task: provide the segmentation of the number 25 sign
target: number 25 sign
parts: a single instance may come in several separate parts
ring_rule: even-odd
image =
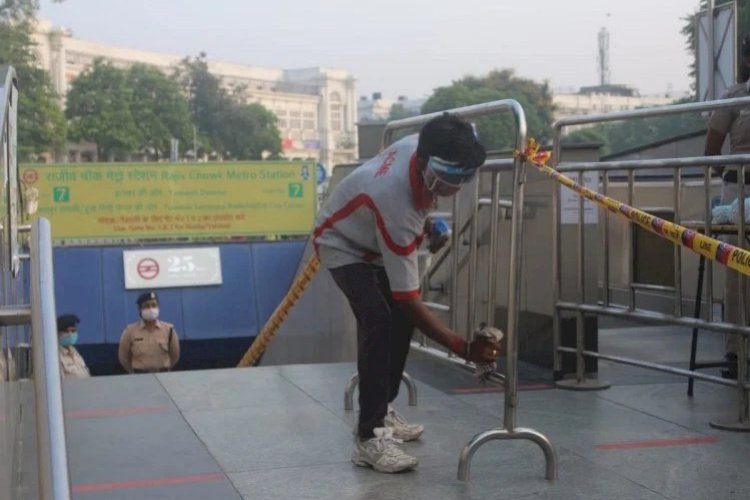
[[[133,289],[204,286],[222,284],[222,277],[220,251],[218,247],[204,247],[202,248],[190,248],[131,250],[123,251],[123,260],[125,289]]]

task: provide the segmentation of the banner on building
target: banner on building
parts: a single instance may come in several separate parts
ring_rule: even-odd
[[[59,244],[86,244],[117,243],[127,241],[190,239],[224,239],[234,237],[266,237],[309,234],[314,223],[316,204],[315,176],[310,175],[316,163],[294,162],[249,162],[245,163],[147,164],[92,164],[27,166],[21,168],[25,197],[39,205],[35,215],[46,217],[51,221],[54,241]]]

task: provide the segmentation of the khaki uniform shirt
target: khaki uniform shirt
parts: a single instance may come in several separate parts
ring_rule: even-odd
[[[743,107],[739,108],[727,108],[715,110],[711,116],[708,127],[724,134],[729,134],[730,138],[730,152],[734,154],[750,152],[750,107]],[[750,81],[743,83],[734,85],[730,87],[722,98],[737,98],[750,96]],[[735,165],[729,169],[736,169]]]
[[[82,357],[75,347],[71,346],[67,347],[59,346],[59,356],[61,373],[64,378],[86,378],[90,377],[90,373]]]
[[[154,372],[171,369],[178,361],[180,354],[180,349],[178,336],[172,324],[157,320],[154,326],[148,328],[144,321],[138,321],[127,326],[123,332],[119,343],[118,356],[120,363],[126,371],[133,373],[134,369]],[[172,333],[170,341],[170,331]]]

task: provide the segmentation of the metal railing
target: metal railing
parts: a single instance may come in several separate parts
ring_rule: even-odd
[[[43,500],[66,500],[70,498],[70,492],[65,433],[60,369],[57,336],[51,228],[48,219],[38,218],[33,222],[31,244],[31,314],[32,336],[33,374],[35,390],[37,442],[40,493]]]
[[[512,160],[489,160],[481,169],[491,172],[490,223],[490,235],[487,280],[488,295],[484,319],[487,325],[494,325],[496,291],[499,285],[498,266],[498,218],[500,207],[499,173],[504,170],[513,170],[513,188],[508,287],[508,320],[506,330],[506,368],[505,373],[504,424],[502,429],[488,430],[477,435],[465,446],[460,455],[458,469],[458,478],[466,482],[470,477],[470,467],[472,458],[477,449],[487,442],[493,440],[524,439],[533,441],[542,448],[545,456],[547,479],[555,479],[557,475],[557,463],[555,451],[548,438],[535,430],[516,427],[517,391],[517,366],[518,352],[517,329],[522,261],[521,247],[523,224],[525,165],[520,159]],[[453,114],[466,120],[483,116],[512,113],[515,119],[516,149],[522,149],[526,142],[527,128],[525,114],[521,105],[515,100],[508,99],[449,110]],[[476,265],[478,240],[477,221],[479,206],[478,175],[474,185],[470,218],[470,236],[469,253],[467,334],[471,333],[476,325],[474,315],[474,302],[477,273]],[[450,301],[451,325],[455,331],[458,327],[458,270],[461,230],[459,214],[458,194],[453,197],[453,231],[451,243],[451,264],[453,276]],[[383,147],[391,143],[395,131],[417,127],[442,114],[438,112],[391,122],[386,125],[383,136]],[[413,343],[414,348],[420,348],[419,344]]]
[[[723,422],[711,422],[712,427],[733,430],[750,430],[749,393],[750,387],[747,383],[747,337],[750,333],[745,306],[745,276],[741,274],[739,282],[740,325],[716,322],[712,314],[713,292],[713,267],[710,259],[707,268],[706,293],[708,306],[705,319],[683,316],[682,249],[677,245],[674,250],[675,273],[673,287],[662,287],[662,292],[674,293],[674,302],[672,315],[641,309],[636,306],[636,288],[633,258],[628,259],[627,280],[627,305],[611,304],[610,285],[610,227],[608,210],[603,210],[602,253],[604,262],[601,304],[586,304],[584,289],[585,282],[584,271],[584,199],[580,198],[578,206],[577,240],[576,301],[562,301],[561,244],[561,221],[558,189],[553,189],[553,233],[552,243],[553,259],[554,316],[553,321],[554,365],[555,374],[561,372],[561,353],[574,353],[576,357],[576,373],[574,379],[557,381],[557,387],[580,390],[594,390],[609,387],[605,382],[586,378],[584,357],[591,357],[693,378],[717,384],[736,386],[738,393],[739,407],[738,418]],[[685,370],[658,363],[598,353],[586,350],[584,344],[584,314],[602,315],[660,324],[686,326],[709,331],[738,335],[738,380],[733,382],[693,370]],[[561,155],[562,131],[565,126],[597,123],[750,106],[750,97],[674,105],[561,119],[554,124],[553,162],[561,173],[577,173],[581,182],[584,172],[602,172],[602,192],[608,196],[610,173],[627,171],[627,204],[633,207],[635,190],[635,173],[639,171],[668,168],[672,170],[674,182],[672,202],[676,223],[680,224],[682,186],[681,171],[686,168],[699,166],[703,167],[704,214],[702,230],[708,235],[712,235],[711,190],[711,166],[738,165],[739,191],[743,192],[745,167],[750,161],[750,155],[729,155],[721,156],[576,163],[560,163]],[[576,315],[576,348],[560,347],[561,311],[574,311]],[[744,248],[745,220],[741,215],[737,230],[739,246]],[[744,215],[744,196],[739,196],[739,213]]]
[[[2,211],[0,218],[0,343],[3,348],[0,357],[6,369],[0,376],[0,383],[4,386],[0,392],[6,413],[0,417],[0,431],[7,433],[3,441],[9,448],[2,457],[11,463],[0,463],[0,498],[37,498],[45,500],[70,500],[70,495],[56,325],[50,223],[45,219],[38,219],[32,224],[22,224],[22,208],[16,156],[16,125],[18,94],[15,71],[9,66],[0,69],[0,130],[2,178]],[[35,427],[35,440],[22,439],[23,435],[33,434],[24,428]],[[30,291],[26,291],[24,274],[30,272]],[[30,241],[28,254],[21,251],[25,240]],[[34,390],[34,397],[25,397],[26,390]],[[32,450],[27,447],[32,440],[37,447]],[[31,325],[31,339],[25,325]]]

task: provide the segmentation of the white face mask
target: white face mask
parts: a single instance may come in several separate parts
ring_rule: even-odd
[[[141,311],[141,315],[144,320],[149,321],[153,321],[157,319],[159,314],[159,307],[155,308],[144,309]]]

